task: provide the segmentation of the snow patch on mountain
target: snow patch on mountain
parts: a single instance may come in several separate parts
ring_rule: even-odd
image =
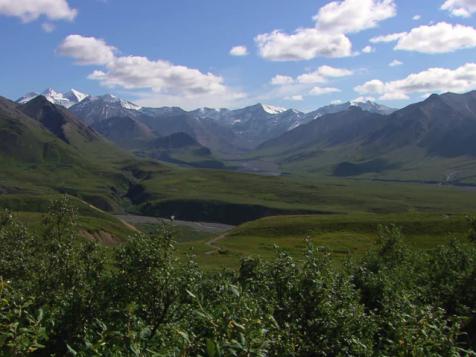
[[[265,104],[261,104],[262,107],[264,111],[268,113],[273,115],[282,113],[288,110],[286,108],[278,107],[270,105]]]

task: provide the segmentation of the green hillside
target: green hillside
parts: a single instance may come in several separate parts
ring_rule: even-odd
[[[208,237],[198,240],[182,240],[178,247],[181,254],[185,255],[193,252],[196,256],[197,261],[206,269],[219,270],[225,267],[238,267],[242,258],[251,256],[268,260],[276,255],[276,247],[283,249],[292,256],[299,259],[303,258],[307,241],[311,242],[315,245],[329,250],[333,261],[339,265],[350,259],[359,259],[376,244],[380,226],[390,226],[394,225],[402,229],[403,239],[408,246],[416,250],[426,250],[455,239],[465,241],[470,227],[468,216],[463,214],[408,213],[390,214],[378,214],[353,213],[345,215],[313,215],[268,217],[245,223],[229,231],[212,238]]]

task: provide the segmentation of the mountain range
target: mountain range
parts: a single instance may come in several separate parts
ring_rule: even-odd
[[[276,167],[275,173],[346,176],[360,176],[375,179],[472,181],[476,176],[474,160],[476,153],[476,91],[463,94],[449,93],[431,96],[425,100],[397,110],[369,101],[332,104],[308,113],[261,104],[239,109],[223,109],[201,108],[189,112],[177,107],[149,108],[143,107],[111,95],[89,96],[74,90],[64,93],[48,90],[42,95],[26,95],[17,101],[29,115],[35,116],[28,108],[43,98],[42,103],[49,102],[57,105],[57,110],[74,117],[75,121],[110,141],[120,148],[138,155],[185,166],[215,168],[247,167],[250,162]],[[61,123],[52,123],[50,118],[49,126],[63,141],[68,139],[58,128]],[[45,127],[40,115],[36,114]]]
[[[326,114],[333,113],[345,110],[352,106],[356,106],[368,111],[384,114],[394,111],[394,109],[371,102],[350,102],[327,106],[309,113],[304,113],[294,109],[286,109],[264,104],[259,104],[235,110],[203,108],[187,111],[177,107],[145,108],[112,95],[92,96],[85,94],[73,89],[65,93],[61,93],[51,89],[47,89],[40,94],[53,104],[66,107],[87,125],[93,128],[117,144],[128,149],[141,148],[147,142],[158,137],[183,132],[193,137],[200,144],[209,148],[213,151],[224,154],[234,154],[254,149],[264,142]],[[24,104],[38,96],[38,93],[30,93],[18,99],[17,103]]]

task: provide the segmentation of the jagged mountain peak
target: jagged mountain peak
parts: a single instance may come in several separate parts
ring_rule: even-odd
[[[40,95],[44,96],[48,101],[54,104],[69,108],[85,99],[88,95],[72,89],[68,92],[62,93],[52,88],[48,88],[40,93],[35,92],[31,92],[19,98],[16,102],[20,104],[25,104],[32,100]]]
[[[260,103],[259,105],[261,106],[264,111],[270,114],[279,114],[287,111],[287,109],[285,108]]]
[[[118,105],[123,108],[125,109],[134,110],[138,110],[142,109],[142,107],[131,102],[120,98],[112,94],[105,94],[105,95],[90,97],[90,102],[95,102],[99,101],[100,102],[109,104]]]
[[[78,103],[87,98],[89,95],[74,89],[70,89],[69,91],[63,94],[64,96],[72,101],[76,101]]]

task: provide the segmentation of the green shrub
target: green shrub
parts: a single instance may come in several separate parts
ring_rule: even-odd
[[[377,246],[360,261],[337,267],[331,262],[328,251],[307,244],[305,259],[299,262],[280,249],[271,261],[247,258],[242,260],[240,270],[215,273],[203,273],[191,257],[185,262],[176,258],[173,231],[165,225],[152,234],[136,234],[118,248],[105,248],[78,236],[75,210],[66,198],[52,203],[50,211],[45,217],[42,230],[32,232],[16,221],[14,215],[6,212],[0,219],[0,356],[46,355],[112,356],[437,356],[475,355],[476,331],[476,245],[455,241],[427,252],[414,252],[403,245],[398,227],[381,227]]]

